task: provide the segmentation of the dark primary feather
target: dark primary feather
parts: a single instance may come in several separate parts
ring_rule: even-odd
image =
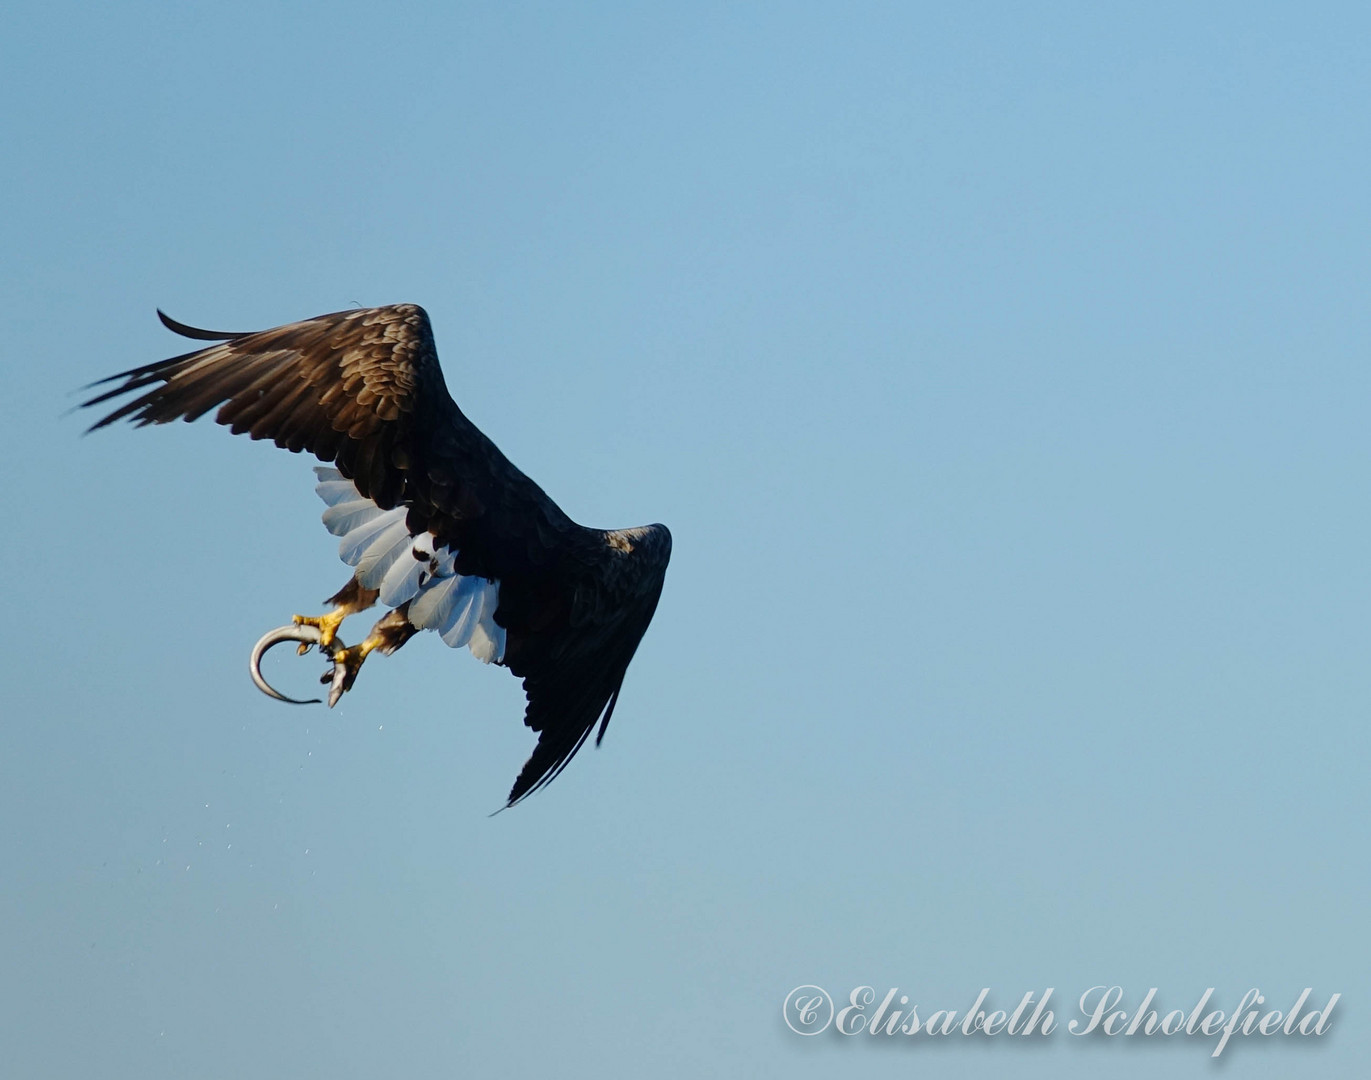
[[[174,320],[159,308],[156,313],[164,326],[180,336],[196,340],[217,341],[225,341],[250,336],[249,332],[233,332],[213,331],[192,327]]]
[[[461,413],[444,384],[427,314],[414,304],[334,313],[255,333],[225,333],[196,329],[159,314],[166,327],[187,338],[220,343],[101,380],[118,384],[83,403],[87,407],[136,394],[91,426],[92,431],[126,418],[139,426],[198,418],[217,408],[216,421],[254,439],[269,439],[291,452],[308,451],[335,466],[383,510],[404,504],[411,531],[428,530],[457,553],[457,572],[500,580],[500,605],[494,619],[506,629],[505,665],[523,680],[528,702],[525,721],[541,737],[508,797],[510,806],[559,774],[600,719],[603,736],[632,656],[655,610],[670,553],[670,533],[661,525],[612,533],[578,526]]]

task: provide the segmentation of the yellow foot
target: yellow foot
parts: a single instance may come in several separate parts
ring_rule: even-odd
[[[317,627],[320,631],[319,647],[322,652],[329,653],[339,628],[352,609],[345,606],[340,606],[325,614],[315,617],[299,615],[292,615],[294,625],[305,625]],[[296,650],[299,655],[304,655],[311,647],[310,643],[301,642]]]
[[[320,678],[321,684],[330,685],[328,704],[330,708],[334,706],[344,693],[351,689],[365,659],[370,652],[385,642],[383,638],[373,635],[357,645],[333,650],[330,655],[334,665],[333,669]]]

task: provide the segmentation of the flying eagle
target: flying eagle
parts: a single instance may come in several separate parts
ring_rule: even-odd
[[[557,777],[599,721],[598,744],[616,706],[627,668],[658,604],[672,547],[665,525],[615,530],[588,529],[573,521],[462,413],[444,385],[428,315],[414,304],[337,312],[255,333],[224,333],[191,328],[157,312],[166,328],[187,338],[218,343],[94,382],[119,384],[81,404],[90,406],[138,393],[90,427],[91,432],[126,418],[138,426],[199,418],[217,406],[216,422],[293,452],[308,451],[332,467],[316,467],[325,527],[340,539],[340,557],[355,571],[321,616],[294,616],[292,624],[267,633],[253,650],[250,670],[259,689],[286,702],[260,675],[261,655],[279,641],[298,641],[300,654],[316,644],[334,665],[321,681],[330,686],[329,707],[352,687],[363,661],[373,650],[389,656],[420,630],[436,630],[450,647],[467,646],[483,662],[501,664],[524,681],[527,726],[539,733],[537,746],[515,781],[506,805],[512,805]],[[359,644],[347,647],[336,635],[344,618],[378,603],[390,609]]]

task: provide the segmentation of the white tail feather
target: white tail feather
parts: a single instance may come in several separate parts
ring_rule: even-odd
[[[413,598],[417,595],[426,576],[431,576],[430,559],[417,559],[413,557],[414,544],[410,544],[410,553],[397,558],[381,582],[379,599],[382,604],[388,607],[396,607]]]
[[[327,530],[340,537],[339,556],[347,564],[356,568],[356,579],[364,588],[379,588],[381,603],[393,608],[411,600],[408,617],[416,628],[436,630],[451,647],[469,645],[474,656],[486,663],[503,659],[506,642],[505,630],[493,621],[499,601],[499,582],[454,572],[458,552],[436,545],[433,536],[426,532],[411,536],[406,525],[407,507],[399,506],[385,512],[359,493],[354,484],[332,467],[315,467],[317,492],[327,507],[322,517]]]
[[[459,586],[454,590],[451,607],[447,617],[437,628],[444,642],[452,647],[461,647],[469,642],[472,630],[480,619],[482,586],[486,580],[473,577],[461,577]]]
[[[339,545],[339,556],[348,565],[357,566],[366,552],[380,535],[397,524],[404,528],[403,509],[398,508],[393,511],[382,513],[353,529],[343,536]]]
[[[419,596],[412,603],[408,613],[409,622],[421,629],[436,629],[446,617],[451,607],[451,593],[463,579],[456,577],[447,577],[434,582],[422,589]]]
[[[322,481],[316,485],[316,492],[327,505],[335,505],[340,502],[359,500],[363,498],[350,480],[340,480]]]
[[[334,535],[340,537],[380,516],[383,512],[370,501],[358,499],[353,501],[338,503],[325,510],[322,519],[327,530]]]
[[[506,639],[504,628],[499,626],[492,621],[488,623],[483,621],[477,625],[473,631],[469,644],[470,650],[476,658],[487,664],[503,659]]]
[[[356,577],[363,588],[378,588],[386,573],[396,561],[410,550],[410,539],[402,508],[396,508],[401,510],[399,516],[378,533],[367,547],[356,564]]]

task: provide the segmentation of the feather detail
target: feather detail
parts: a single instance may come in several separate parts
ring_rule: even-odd
[[[505,629],[492,622],[481,621],[474,629],[469,644],[470,651],[477,659],[487,664],[503,660],[506,642]]]
[[[396,515],[366,548],[356,564],[356,578],[364,588],[379,588],[384,577],[394,563],[410,549],[410,538],[402,511],[397,516],[396,511],[390,511],[377,520],[384,521],[390,515]]]
[[[366,553],[379,536],[394,526],[399,526],[400,531],[404,532],[403,512],[398,509],[387,512],[381,512],[366,522],[352,529],[343,536],[339,545],[339,558],[348,565],[357,567]]]
[[[454,648],[464,646],[469,642],[472,631],[480,617],[483,584],[488,584],[485,580],[473,577],[461,577],[453,596],[448,616],[438,626],[439,633],[445,643]]]
[[[456,648],[469,645],[474,655],[486,663],[502,660],[506,644],[505,630],[494,622],[493,616],[499,602],[499,582],[472,576],[450,576],[436,579],[422,588],[408,610],[409,622],[418,628],[436,630],[448,646]]]
[[[411,542],[409,556],[402,554],[396,559],[381,581],[379,599],[382,605],[395,608],[418,595],[424,577],[429,574],[430,561],[426,558],[413,558],[414,546]]]
[[[408,612],[408,617],[411,624],[421,629],[435,629],[445,620],[451,608],[451,594],[462,579],[450,576],[435,581],[421,589],[419,596],[412,602]]]
[[[339,503],[326,509],[322,517],[323,523],[328,531],[336,536],[342,537],[380,517],[384,513],[369,500],[358,499],[352,501]]]
[[[327,506],[333,506],[345,502],[356,501],[364,499],[358,492],[350,480],[340,478],[323,481],[316,485],[316,492]]]

